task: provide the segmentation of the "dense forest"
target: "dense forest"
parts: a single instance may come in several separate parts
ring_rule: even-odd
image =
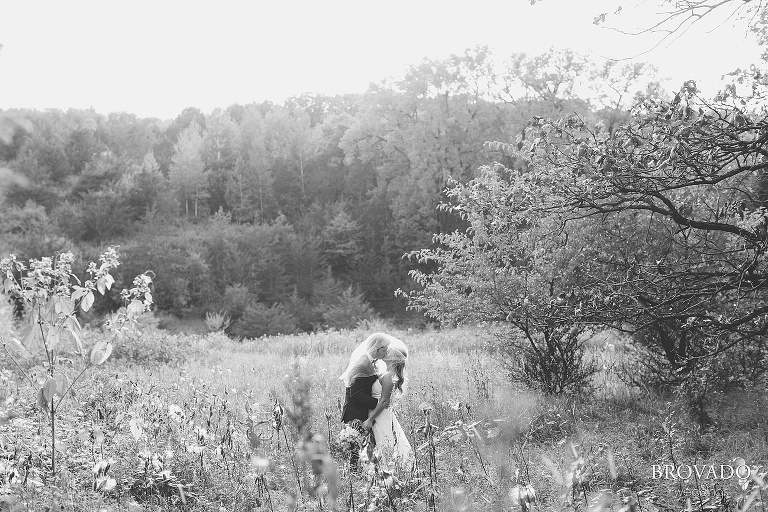
[[[181,317],[221,312],[231,318],[231,333],[248,337],[328,326],[345,328],[373,315],[405,319],[407,301],[393,292],[417,287],[407,273],[419,264],[402,257],[407,252],[434,245],[433,236],[463,228],[465,221],[438,205],[452,200],[445,192],[450,179],[467,181],[477,177],[479,167],[497,162],[511,168],[523,164],[488,142],[496,141],[524,147],[531,118],[576,116],[611,133],[629,118],[629,108],[639,100],[665,98],[651,65],[596,63],[574,52],[552,50],[542,55],[513,54],[502,60],[480,47],[440,60],[426,60],[409,68],[402,79],[383,81],[362,94],[327,96],[307,93],[278,105],[269,102],[233,105],[207,113],[189,106],[173,120],[143,119],[129,113],[99,113],[92,110],[4,110],[4,136],[0,138],[0,164],[5,177],[0,206],[0,254],[16,253],[20,259],[36,258],[75,248],[77,258],[92,259],[107,245],[119,245],[122,261],[117,283],[150,269],[154,274],[156,309]]]

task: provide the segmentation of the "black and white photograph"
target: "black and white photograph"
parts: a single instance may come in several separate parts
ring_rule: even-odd
[[[765,512],[768,499],[768,2],[761,0],[517,0],[352,2],[179,1],[0,0],[0,512]]]

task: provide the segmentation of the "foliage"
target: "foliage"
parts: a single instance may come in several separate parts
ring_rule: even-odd
[[[586,260],[593,263],[584,271],[592,280],[589,306],[609,325],[647,333],[644,338],[658,345],[675,369],[689,372],[695,358],[717,353],[766,333],[768,326],[761,298],[767,282],[762,275],[766,243],[765,214],[760,182],[763,171],[762,139],[766,121],[763,114],[746,114],[722,104],[708,103],[696,95],[695,83],[687,83],[670,103],[649,102],[637,109],[631,123],[610,136],[598,127],[595,131],[577,119],[535,123],[532,129],[542,136],[523,146],[538,171],[519,178],[530,184],[545,183],[547,193],[533,197],[531,209],[541,212],[559,211],[567,222],[580,223],[585,218],[602,220],[602,242],[591,246]]]
[[[181,366],[196,355],[196,345],[194,340],[187,337],[172,334],[156,329],[147,329],[142,331],[126,333],[115,347],[112,354],[113,359],[122,363],[136,364],[145,367],[151,367],[161,365]]]
[[[0,252],[16,254],[20,258],[39,258],[45,255],[63,251],[72,244],[69,239],[61,235],[43,207],[30,201],[20,207],[7,206],[0,210]]]
[[[111,341],[99,341],[91,348],[89,356],[84,353],[80,325],[77,319],[77,310],[87,312],[93,304],[97,290],[103,296],[115,281],[110,273],[119,263],[117,249],[111,247],[99,256],[100,265],[90,261],[87,270],[90,278],[81,286],[71,267],[74,258],[71,252],[60,254],[53,258],[32,259],[26,264],[13,256],[0,260],[0,271],[4,276],[4,294],[24,302],[29,324],[24,330],[22,340],[11,337],[11,346],[19,358],[28,361],[31,371],[47,374],[37,393],[37,405],[50,420],[51,446],[51,473],[56,476],[56,438],[55,421],[58,408],[77,380],[90,368],[103,364],[114,350]],[[149,309],[153,302],[149,287],[152,281],[147,274],[135,277],[132,289],[123,289],[120,294],[126,306],[114,316],[112,328],[117,334],[140,313]],[[73,379],[60,360],[61,346],[66,337],[70,338],[78,355],[83,359],[83,369]],[[33,388],[38,387],[9,351],[3,334],[3,348]]]
[[[79,407],[63,408],[58,423],[66,448],[60,471],[68,486],[53,485],[46,477],[48,459],[36,455],[43,442],[36,432],[42,418],[23,404],[28,390],[11,385],[0,385],[1,466],[0,491],[4,506],[22,503],[35,511],[57,503],[65,510],[72,503],[81,510],[117,509],[280,510],[291,507],[329,510],[330,481],[321,470],[336,465],[337,509],[377,506],[382,510],[426,510],[428,503],[438,510],[484,509],[515,510],[535,493],[534,509],[558,509],[600,500],[604,510],[619,510],[633,498],[647,512],[662,509],[655,503],[676,503],[680,492],[707,488],[712,481],[686,482],[651,479],[651,464],[685,463],[695,457],[699,465],[726,463],[742,455],[748,464],[759,464],[767,456],[759,438],[759,426],[765,424],[766,396],[757,389],[727,394],[713,410],[715,423],[706,431],[696,429],[677,398],[645,392],[627,395],[627,387],[609,388],[587,400],[550,396],[506,386],[492,355],[478,350],[489,335],[476,328],[420,332],[399,330],[390,326],[387,330],[412,346],[411,387],[397,406],[397,415],[416,449],[416,468],[391,467],[373,457],[361,472],[350,471],[347,457],[319,436],[336,439],[341,431],[336,404],[341,391],[334,375],[321,369],[343,367],[350,350],[370,331],[332,332],[265,338],[259,343],[239,344],[220,335],[180,338],[180,342],[201,347],[198,356],[180,364],[143,366],[110,359],[107,371],[88,376],[75,388]],[[470,380],[458,377],[470,361],[480,358],[491,397],[476,399]],[[736,478],[717,482],[727,500],[745,499],[755,490],[754,482],[742,490]],[[622,352],[593,344],[587,350],[613,364],[623,359]],[[611,490],[611,506],[601,501],[606,490]],[[600,381],[610,380],[611,370],[601,370]],[[0,371],[0,384],[8,383],[9,372]],[[761,510],[760,497],[749,510]]]
[[[274,304],[268,307],[262,303],[255,303],[247,306],[240,320],[234,324],[232,331],[234,335],[246,338],[258,338],[267,335],[290,334],[296,331],[297,325],[295,317],[289,313],[283,305],[279,304]]]
[[[436,235],[437,248],[412,252],[410,257],[435,270],[412,270],[411,277],[424,288],[407,293],[410,306],[444,322],[506,321],[513,329],[503,336],[510,375],[515,382],[535,383],[548,393],[558,393],[587,386],[595,367],[583,358],[584,336],[592,320],[583,307],[584,296],[579,290],[590,283],[583,276],[583,253],[586,240],[577,238],[577,233],[566,229],[557,215],[543,216],[529,208],[527,184],[505,169],[485,167],[479,178],[464,185],[457,183],[446,193],[458,203],[450,208],[470,224],[467,231]]]
[[[249,291],[243,284],[234,284],[226,287],[224,295],[224,303],[227,309],[226,310],[233,322],[237,322],[242,316],[248,305],[256,301],[257,296]]]
[[[35,257],[78,244],[123,244],[126,268],[139,272],[155,268],[157,308],[175,315],[203,317],[206,311],[222,310],[225,286],[240,284],[252,291],[262,303],[289,303],[295,289],[308,308],[299,320],[304,331],[322,322],[316,291],[330,266],[333,279],[360,292],[377,314],[402,317],[408,315],[393,290],[412,286],[406,273],[412,266],[401,254],[429,244],[432,232],[450,232],[464,223],[435,206],[446,199],[443,190],[451,177],[465,181],[475,178],[480,164],[493,160],[515,166],[507,154],[483,143],[488,140],[513,140],[532,115],[547,116],[573,110],[588,119],[603,117],[615,124],[626,115],[627,100],[654,78],[649,67],[599,66],[572,52],[549,51],[539,56],[515,54],[500,68],[489,48],[479,47],[442,58],[428,59],[409,67],[401,80],[384,81],[363,94],[299,96],[279,105],[267,102],[233,106],[207,113],[190,106],[172,120],[142,119],[127,113],[102,115],[92,111],[5,111],[0,154],[9,180],[2,208],[42,207],[48,217],[44,234],[20,233],[0,238],[13,244],[11,249]],[[595,91],[581,84],[608,85]]]
[[[122,276],[144,272],[151,268],[156,275],[154,282],[154,299],[159,309],[181,316],[188,313],[203,310],[210,295],[212,286],[208,265],[197,249],[197,244],[187,238],[172,236],[164,236],[156,232],[154,235],[127,245],[122,249],[125,256],[123,270],[117,278],[123,280]]]
[[[520,383],[539,389],[548,394],[558,394],[566,392],[585,393],[592,390],[592,379],[597,370],[595,364],[586,356],[584,332],[578,328],[574,328],[563,334],[557,333],[560,337],[522,340],[517,332],[507,333],[500,338],[501,351],[504,355],[503,364],[512,382]]]
[[[354,293],[351,285],[338,298],[336,303],[327,306],[323,314],[323,318],[324,324],[333,329],[349,329],[355,327],[362,321],[369,320],[373,315],[371,308],[367,305],[362,295]]]
[[[758,339],[748,343],[741,343],[722,353],[706,358],[695,359],[690,363],[694,366],[690,372],[681,372],[669,359],[661,348],[661,344],[655,338],[647,339],[654,334],[650,331],[644,331],[633,335],[633,344],[628,352],[622,375],[625,381],[632,386],[657,390],[667,390],[686,384],[687,379],[693,376],[707,376],[706,382],[702,383],[694,377],[695,386],[718,392],[730,391],[749,388],[754,382],[758,382],[768,369],[768,355],[763,339]]]
[[[203,147],[203,137],[200,131],[200,127],[194,120],[188,127],[181,132],[175,146],[169,176],[170,185],[180,196],[184,214],[188,217],[191,213],[196,217],[198,217],[200,201],[208,196],[205,185],[207,176],[202,153]],[[190,213],[190,201],[194,205]]]
[[[231,317],[226,315],[225,315],[223,311],[217,312],[207,312],[205,317],[205,321],[206,325],[211,332],[222,332],[226,330],[231,323]]]

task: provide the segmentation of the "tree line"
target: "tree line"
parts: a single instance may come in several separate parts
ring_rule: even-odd
[[[596,63],[572,51],[549,51],[541,55],[513,54],[500,62],[483,46],[456,55],[411,66],[401,79],[384,80],[364,93],[331,96],[304,94],[279,105],[268,102],[231,106],[207,114],[191,106],[171,121],[143,118],[127,113],[100,114],[91,110],[4,110],[0,162],[5,169],[0,230],[3,253],[14,252],[21,258],[38,257],[77,247],[85,260],[107,244],[120,244],[126,276],[153,270],[157,308],[181,316],[226,310],[244,335],[348,324],[371,315],[404,315],[406,301],[393,295],[396,289],[410,290],[418,285],[407,275],[417,264],[402,257],[406,252],[434,245],[433,237],[467,227],[467,221],[437,206],[457,201],[445,189],[450,180],[465,182],[478,177],[482,165],[495,161],[510,167],[521,164],[518,156],[485,142],[531,143],[528,120],[575,114],[587,124],[599,123],[611,134],[629,119],[629,108],[638,101],[665,98],[650,64]]]

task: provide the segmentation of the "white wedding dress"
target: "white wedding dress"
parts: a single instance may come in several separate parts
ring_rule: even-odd
[[[372,430],[376,444],[382,455],[382,460],[386,463],[392,463],[405,464],[413,461],[414,457],[414,453],[405,433],[391,408],[392,402],[392,398],[390,398],[390,405],[385,409],[375,418]],[[377,399],[381,398],[382,387],[381,382],[378,380],[373,383],[371,392],[373,397]]]

